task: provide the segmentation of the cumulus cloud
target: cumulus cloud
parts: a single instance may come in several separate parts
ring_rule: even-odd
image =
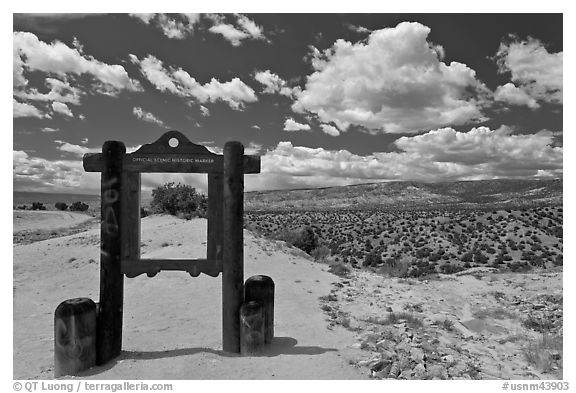
[[[43,132],[49,133],[61,131],[57,128],[55,128],[45,127],[40,130]]]
[[[45,78],[45,84],[50,90],[45,93],[41,93],[38,89],[34,88],[26,90],[19,90],[14,92],[14,96],[27,100],[38,101],[56,101],[62,103],[68,103],[76,105],[80,105],[80,98],[83,94],[79,88],[71,86],[69,83],[53,78]]]
[[[331,136],[338,136],[340,135],[340,131],[335,127],[331,125],[325,124],[321,124],[320,126],[324,133],[325,133]]]
[[[361,126],[373,133],[409,133],[441,126],[462,124],[485,119],[481,111],[488,90],[476,77],[475,71],[459,62],[443,63],[443,48],[426,41],[431,29],[419,23],[404,22],[394,27],[373,31],[365,42],[352,43],[339,38],[332,47],[322,52],[315,50],[312,54],[313,73],[307,77],[306,87],[298,95],[292,107],[295,112],[308,112],[316,115],[323,122],[333,122],[341,131],[346,131],[351,124]]]
[[[484,127],[478,127],[466,132],[460,132],[450,128],[437,129],[418,136],[407,136],[397,139],[398,152],[377,152],[364,156],[353,154],[346,150],[331,150],[298,146],[293,146],[291,142],[281,142],[262,157],[262,179],[250,184],[252,188],[271,187],[266,183],[271,181],[274,187],[284,188],[310,186],[314,187],[394,180],[433,181],[448,181],[502,178],[528,178],[541,176],[546,173],[552,176],[562,176],[562,147],[553,147],[553,132],[543,131],[532,135],[513,134],[510,128],[504,127],[494,130]]]
[[[236,20],[236,26],[232,24],[224,23],[224,18],[217,15],[211,15],[210,18],[215,24],[207,30],[212,33],[220,35],[234,46],[240,46],[243,40],[249,39],[256,40],[267,40],[263,33],[263,29],[254,22],[244,15],[236,14],[234,16]]]
[[[311,129],[310,125],[296,122],[293,118],[288,118],[285,120],[284,127],[284,131],[310,131]]]
[[[221,82],[214,78],[203,85],[198,82],[183,69],[171,67],[165,68],[162,61],[151,55],[149,55],[140,61],[135,55],[130,55],[131,61],[139,66],[142,73],[158,90],[171,93],[184,98],[192,98],[202,103],[209,102],[224,101],[233,109],[238,110],[243,109],[246,102],[256,102],[257,98],[253,89],[248,86],[238,78],[234,78],[227,82]]]
[[[549,53],[545,47],[539,40],[532,38],[521,41],[516,37],[512,36],[509,42],[501,43],[495,58],[499,68],[500,73],[511,73],[511,80],[514,82],[531,97],[537,100],[553,103],[563,103],[563,52],[553,53]]]
[[[50,115],[42,112],[35,106],[27,103],[22,103],[17,101],[13,98],[13,117],[16,118],[30,117],[43,118],[50,118]]]
[[[365,27],[348,23],[348,24],[344,25],[350,30],[358,33],[365,34],[372,32],[373,31]]]
[[[172,17],[162,13],[133,13],[129,15],[140,20],[146,24],[150,24],[154,25],[161,30],[166,37],[173,39],[183,39],[194,33],[195,26],[196,26],[200,19],[200,14],[184,13],[180,14],[176,17]]]
[[[269,70],[263,71],[257,71],[254,75],[254,79],[264,86],[263,93],[268,94],[273,94],[277,93],[284,96],[291,97],[296,94],[300,91],[299,87],[293,88],[288,87],[286,81],[279,77],[277,74],[273,73]]]
[[[80,189],[97,191],[100,188],[99,173],[87,173],[83,170],[81,160],[76,159],[72,160],[49,160],[42,158],[34,157],[23,151],[13,151],[13,165],[14,189],[20,188],[28,190],[46,191],[65,190],[73,189],[76,191]]]
[[[74,117],[73,113],[72,112],[68,106],[64,103],[58,102],[52,102],[51,106],[54,112],[70,117]]]
[[[85,146],[81,146],[73,144],[60,140],[53,141],[58,145],[57,149],[61,151],[71,153],[81,158],[84,154],[91,153],[98,153],[102,152],[102,148],[90,148]]]
[[[202,105],[200,105],[200,109],[202,116],[206,117],[210,116],[210,110],[206,107]]]
[[[537,101],[532,97],[524,90],[515,86],[512,82],[498,87],[494,94],[494,100],[508,103],[513,105],[526,106],[532,109],[536,109],[540,107]]]
[[[149,112],[145,111],[140,107],[134,107],[132,112],[137,118],[146,122],[147,122],[159,125],[163,127],[165,127],[164,123],[153,114]]]
[[[22,86],[25,70],[40,71],[63,78],[69,75],[79,76],[90,75],[96,82],[96,88],[100,93],[115,94],[122,90],[137,91],[142,90],[139,82],[130,78],[122,65],[110,65],[100,61],[91,56],[84,55],[78,48],[72,48],[59,41],[55,41],[50,44],[40,41],[35,34],[27,32],[13,32],[14,61],[14,81],[19,83],[18,86]]]

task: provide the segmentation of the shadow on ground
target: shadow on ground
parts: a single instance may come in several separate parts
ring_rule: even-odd
[[[104,365],[94,367],[79,374],[78,376],[83,377],[98,375],[112,368],[118,363],[123,360],[152,360],[194,355],[200,353],[209,353],[224,357],[239,358],[246,357],[239,354],[226,352],[211,348],[198,347],[196,348],[185,348],[162,351],[124,351],[116,358]],[[274,337],[272,343],[266,346],[261,354],[248,356],[251,357],[273,357],[281,355],[320,355],[329,352],[337,352],[336,348],[325,348],[317,346],[297,346],[298,341],[291,337]]]

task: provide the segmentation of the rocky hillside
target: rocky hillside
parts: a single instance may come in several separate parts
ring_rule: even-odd
[[[376,183],[315,189],[267,191],[245,193],[245,209],[251,211],[312,210],[326,210],[391,208],[408,209],[438,207],[478,208],[485,206],[510,207],[548,205],[558,205],[562,203],[563,179],[539,180],[498,179],[494,180],[449,182],[435,183],[399,182]]]

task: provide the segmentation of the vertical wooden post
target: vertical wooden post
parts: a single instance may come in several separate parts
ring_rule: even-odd
[[[254,301],[242,303],[240,311],[240,351],[242,355],[251,355],[258,354],[263,350],[265,342],[265,335],[264,328],[265,320],[263,308],[261,303]]]
[[[273,280],[269,276],[261,275],[256,275],[247,279],[244,288],[244,301],[246,302],[255,301],[260,303],[263,309],[265,326],[265,343],[267,344],[271,343],[274,336],[274,299],[275,285]]]
[[[88,369],[96,364],[96,328],[97,324],[96,311],[96,305],[90,298],[77,298],[64,301],[56,308],[54,316],[54,378],[67,375],[76,375],[80,372]]]
[[[243,145],[239,142],[226,142],[224,149],[223,203],[223,248],[222,301],[223,345],[223,351],[240,353],[240,308],[243,302],[243,182]]]
[[[140,259],[140,237],[141,233],[140,226],[140,202],[141,174],[133,172],[123,172],[122,175],[121,216],[121,232],[122,242],[122,259],[127,259],[136,260]]]
[[[223,214],[223,175],[219,173],[210,173],[208,176],[208,206],[207,215],[208,219],[207,228],[207,260],[222,260],[222,254],[223,238],[222,234]]]
[[[126,220],[122,218],[121,200],[122,184],[122,160],[125,153],[125,147],[122,142],[114,141],[108,141],[103,144],[102,150],[105,166],[101,178],[101,206],[102,210],[101,235],[100,291],[99,309],[97,327],[97,364],[102,365],[119,355],[122,347],[123,288],[123,275],[121,271],[121,223]]]

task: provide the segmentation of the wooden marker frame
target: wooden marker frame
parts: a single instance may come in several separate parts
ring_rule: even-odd
[[[124,143],[116,141],[105,142],[101,153],[84,155],[83,166],[86,172],[101,172],[101,248],[100,297],[97,326],[97,364],[104,364],[120,354],[122,345],[123,291],[123,276],[130,278],[145,274],[151,278],[163,270],[185,271],[195,278],[201,273],[216,277],[222,272],[223,350],[229,352],[240,353],[240,330],[239,313],[243,298],[243,194],[244,174],[260,173],[260,156],[244,155],[243,145],[238,142],[226,142],[223,155],[213,154],[206,147],[192,143],[179,131],[168,131],[153,143],[144,145],[134,152],[126,155]],[[154,173],[158,172],[183,173],[208,173],[208,204],[207,259],[140,259],[140,195],[141,173]]]

